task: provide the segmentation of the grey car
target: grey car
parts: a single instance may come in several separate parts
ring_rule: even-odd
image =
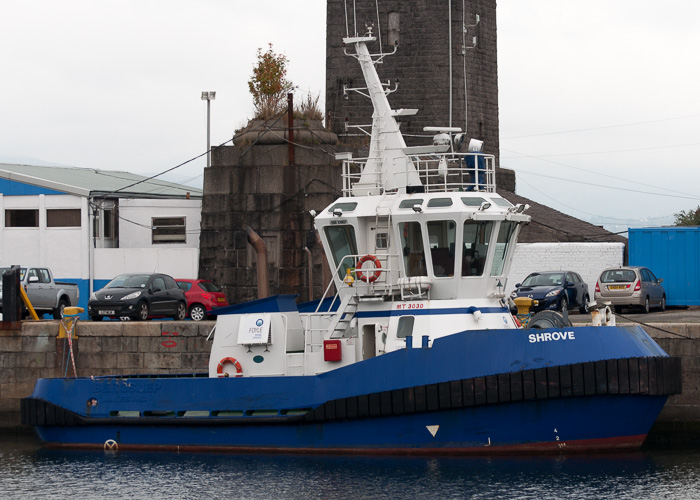
[[[663,280],[656,277],[649,268],[638,266],[629,266],[625,267],[607,269],[602,272],[596,284],[594,297],[597,303],[610,302],[614,307],[616,312],[620,314],[625,306],[640,307],[644,313],[648,313],[652,307],[659,307],[663,312],[666,308],[666,293],[662,284]]]

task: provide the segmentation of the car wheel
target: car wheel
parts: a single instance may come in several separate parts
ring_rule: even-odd
[[[103,320],[103,316],[99,315],[93,315],[89,318],[93,321],[101,321]]]
[[[645,299],[644,305],[642,307],[642,311],[644,314],[648,314],[650,311],[650,303],[648,295]]]
[[[588,304],[590,300],[590,299],[588,295],[586,295],[580,308],[579,309],[580,314],[584,314],[588,313],[589,308]]]
[[[561,300],[558,310],[563,313],[563,312],[568,310],[568,300],[566,296],[564,296]]]
[[[660,308],[661,311],[665,311],[666,309],[666,299],[665,294],[662,298]]]
[[[185,303],[183,302],[179,302],[177,308],[176,314],[173,317],[174,320],[178,320],[181,321],[186,319],[187,315],[187,307]]]
[[[533,316],[528,324],[527,328],[532,329],[557,328],[569,326],[573,326],[570,320],[565,320],[563,316],[560,312],[550,311],[541,311]]]
[[[67,299],[63,298],[59,300],[58,306],[57,308],[53,310],[53,318],[58,320],[62,319],[63,315],[64,308],[70,306],[70,302]]]
[[[205,307],[200,304],[195,304],[190,307],[189,312],[189,317],[194,321],[201,321],[207,319],[207,313]]]
[[[148,303],[144,301],[144,302],[139,303],[138,308],[138,314],[137,319],[143,321],[147,321],[149,316],[149,308]]]

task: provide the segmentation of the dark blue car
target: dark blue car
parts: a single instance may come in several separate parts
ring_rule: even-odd
[[[577,273],[569,271],[532,272],[522,283],[516,284],[516,290],[512,292],[511,297],[528,297],[538,301],[538,305],[532,307],[532,312],[537,312],[543,310],[552,310],[563,311],[578,308],[581,313],[587,313],[590,299],[588,286]]]

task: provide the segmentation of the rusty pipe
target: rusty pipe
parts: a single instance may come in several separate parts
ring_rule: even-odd
[[[257,278],[258,298],[264,298],[269,296],[268,269],[267,248],[264,241],[252,228],[248,227],[247,230],[247,240],[254,248],[256,252],[257,272]]]
[[[295,156],[294,133],[294,110],[293,93],[288,93],[288,164],[291,166],[295,164]]]
[[[304,249],[307,254],[308,276],[309,292],[309,296],[308,300],[311,301],[313,300],[313,259],[312,254],[309,248],[305,246]]]

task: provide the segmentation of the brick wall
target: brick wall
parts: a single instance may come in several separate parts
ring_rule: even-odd
[[[199,278],[210,279],[223,287],[230,304],[258,299],[257,278],[257,264],[253,247],[248,243],[246,231],[249,226],[264,240],[268,248],[268,282],[270,294],[299,293],[302,301],[309,298],[308,259],[304,246],[312,252],[314,267],[320,270],[323,259],[322,249],[315,246],[311,210],[321,211],[341,194],[341,168],[334,158],[335,146],[330,144],[311,144],[296,150],[296,165],[288,166],[288,145],[264,144],[215,147],[212,154],[212,166],[205,169],[200,240]],[[321,272],[313,275],[314,296],[319,298],[328,283],[322,283]]]
[[[365,87],[358,62],[353,58],[345,55],[342,41],[346,34],[346,10],[351,23],[354,17],[351,7],[356,6],[358,36],[364,35],[367,22],[374,25],[373,34],[381,39],[383,52],[390,52],[394,47],[388,45],[390,38],[388,16],[390,12],[398,13],[399,23],[399,42],[396,54],[384,58],[377,68],[380,79],[384,82],[391,79],[391,88],[399,80],[398,90],[387,97],[393,108],[418,108],[419,114],[402,119],[401,127],[409,145],[430,143],[430,137],[417,138],[411,136],[426,136],[423,126],[448,126],[450,111],[450,51],[452,56],[452,125],[465,131],[465,113],[468,118],[467,136],[485,140],[485,152],[496,155],[498,164],[499,146],[496,0],[478,0],[467,2],[436,0],[431,2],[390,0],[379,3],[379,21],[377,21],[377,7],[374,2],[346,2],[342,0],[327,0],[326,99],[327,127],[339,135],[345,133],[345,120],[352,124],[371,124],[372,109],[370,100],[352,91],[345,99],[342,86]],[[474,24],[476,14],[480,15],[480,23],[474,28],[468,28],[466,47],[471,45],[472,36],[477,36],[477,48],[463,50],[463,10],[466,6],[466,25]],[[371,53],[381,50],[378,42],[368,47]],[[450,48],[448,35],[451,28],[453,45]],[[467,106],[465,106],[465,62]],[[449,24],[449,4],[453,23]],[[355,29],[350,25],[350,37]]]
[[[588,284],[592,296],[596,282],[600,274],[605,268],[620,266],[624,262],[624,243],[519,243],[516,248],[506,287],[507,294],[513,290],[516,284],[522,282],[529,273],[540,271],[569,270],[579,273],[584,281]]]

